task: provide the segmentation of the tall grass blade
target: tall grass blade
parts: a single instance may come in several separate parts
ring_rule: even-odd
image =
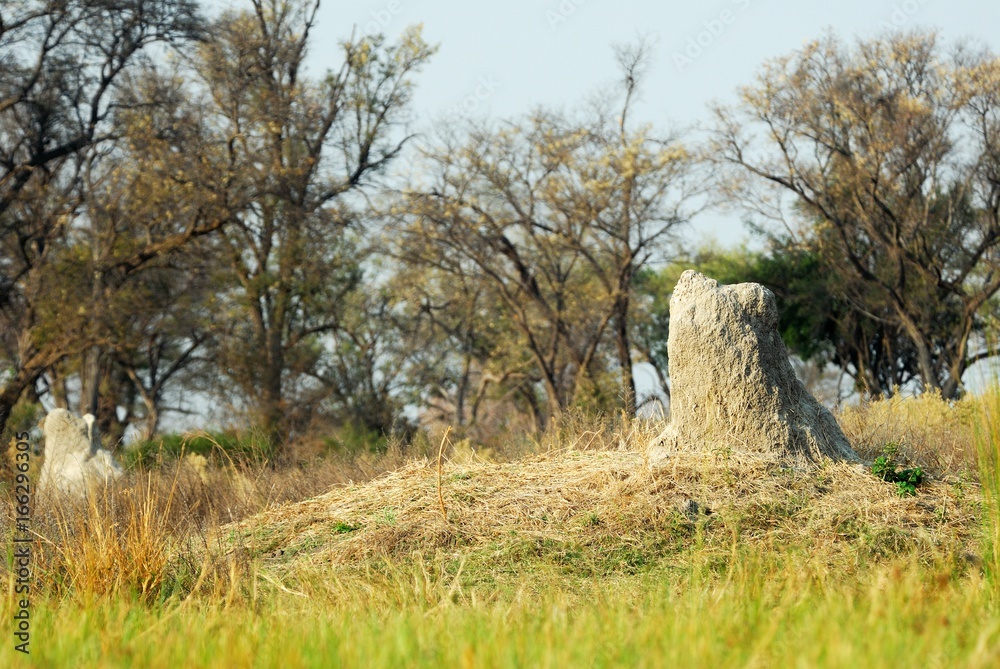
[[[976,423],[975,438],[977,449],[979,475],[983,496],[983,523],[984,535],[983,556],[986,573],[994,596],[1000,598],[1000,386],[995,386],[984,395]]]

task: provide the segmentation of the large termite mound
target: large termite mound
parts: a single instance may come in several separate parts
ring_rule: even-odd
[[[649,456],[655,464],[678,452],[720,449],[773,457],[797,466],[815,464],[825,459],[859,461],[832,414],[809,393],[795,375],[778,329],[778,312],[774,294],[759,284],[749,283],[725,286],[697,272],[688,270],[681,277],[671,297],[668,348],[671,389],[671,423],[655,441]]]

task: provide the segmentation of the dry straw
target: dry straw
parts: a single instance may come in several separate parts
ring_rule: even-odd
[[[448,520],[442,489],[442,469],[444,449],[448,439],[448,436],[452,429],[450,425],[445,431],[442,437],[438,451],[437,460],[437,490],[439,503],[442,518],[446,521]]]
[[[730,451],[686,453],[655,473],[644,466],[641,447],[610,450],[555,451],[511,463],[446,464],[416,461],[365,485],[339,487],[316,498],[271,509],[251,520],[229,526],[229,550],[245,550],[271,567],[359,563],[377,556],[406,556],[415,551],[504,551],[509,544],[526,541],[552,546],[615,547],[689,541],[695,528],[719,532],[742,542],[756,541],[824,552],[835,560],[854,560],[909,551],[935,552],[946,546],[959,554],[972,551],[976,526],[974,497],[941,480],[926,483],[915,498],[899,498],[894,487],[875,478],[863,466],[831,463],[816,469],[796,471],[756,455]]]

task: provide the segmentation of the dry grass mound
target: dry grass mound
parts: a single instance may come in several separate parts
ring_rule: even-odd
[[[380,557],[396,559],[423,552],[442,552],[480,563],[493,575],[518,572],[519,566],[546,560],[565,571],[587,575],[632,572],[656,563],[683,561],[693,547],[726,555],[743,543],[756,542],[780,550],[803,551],[848,568],[913,551],[924,557],[970,559],[977,535],[978,495],[962,480],[934,480],[921,485],[917,497],[901,498],[892,485],[881,481],[859,465],[832,464],[809,471],[796,471],[755,456],[726,452],[683,455],[664,468],[651,471],[638,450],[557,451],[511,463],[446,464],[440,469],[432,460],[417,461],[364,485],[346,485],[304,502],[283,505],[224,528],[223,545],[229,556],[242,555],[284,572],[300,567],[357,566]]]
[[[866,402],[858,406],[845,408],[838,417],[839,424],[857,452],[869,461],[881,454],[887,445],[898,448],[898,455],[908,463],[918,465],[937,476],[964,476],[971,479],[977,470],[975,436],[976,415],[997,399],[991,395],[965,398],[959,401],[943,400],[939,394],[928,393],[915,397],[898,395],[892,398]]]

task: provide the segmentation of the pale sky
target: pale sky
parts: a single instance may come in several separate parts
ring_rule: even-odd
[[[1000,51],[1000,3],[981,0],[848,0],[821,2],[794,0],[716,0],[700,2],[638,0],[611,2],[607,0],[514,0],[473,2],[456,0],[322,0],[309,66],[317,72],[340,63],[336,44],[356,29],[361,33],[381,31],[394,38],[409,24],[423,23],[425,38],[441,49],[418,78],[414,105],[419,127],[464,107],[479,115],[503,118],[520,115],[539,105],[565,108],[577,104],[615,81],[616,71],[611,46],[645,35],[655,40],[654,60],[645,82],[639,116],[663,129],[684,128],[708,120],[707,105],[714,100],[731,100],[738,87],[751,82],[764,60],[792,52],[831,29],[843,38],[870,37],[891,29],[937,29],[947,45],[969,37]],[[711,234],[724,244],[736,243],[745,235],[738,214],[712,211],[698,215],[687,234],[692,241]],[[215,0],[214,6],[246,6],[238,0]]]

